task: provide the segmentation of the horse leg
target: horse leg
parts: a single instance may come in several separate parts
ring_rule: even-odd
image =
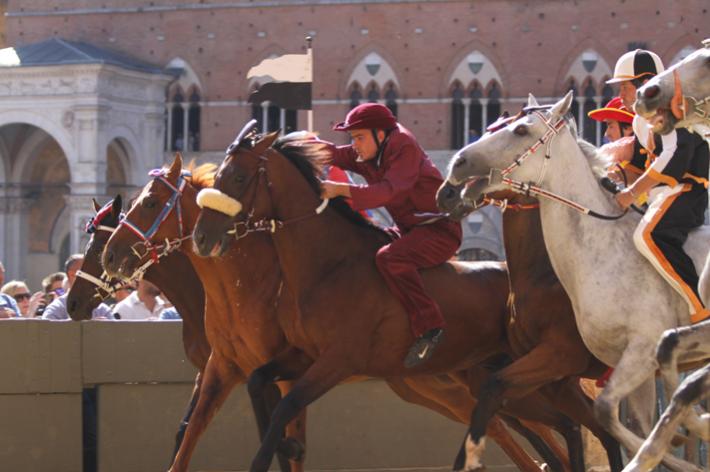
[[[236,384],[244,379],[243,374],[231,363],[217,355],[213,352],[206,365],[196,406],[188,423],[184,438],[169,472],[187,472],[189,463],[199,438],[204,431],[218,409],[224,402]]]
[[[562,412],[575,422],[588,428],[599,440],[605,449],[609,463],[611,472],[621,471],[624,467],[619,443],[605,430],[601,426],[594,416],[593,401],[585,394],[576,378],[570,378],[544,388],[543,393],[551,393],[551,398]]]
[[[637,453],[624,470],[624,472],[646,472],[656,467],[669,447],[672,439],[685,416],[691,413],[694,404],[710,396],[710,364],[702,369],[697,371],[685,379],[679,388],[672,397],[669,406],[664,412],[651,433]],[[710,415],[704,415],[706,436],[710,430]]]
[[[498,412],[504,401],[521,399],[535,391],[545,384],[567,373],[560,365],[559,352],[550,344],[541,344],[524,356],[502,369],[490,375],[488,379],[481,388],[479,396],[480,402],[472,413],[471,426],[471,438],[475,444],[479,442],[485,433],[487,424],[490,418]],[[554,415],[553,422],[568,440],[567,444],[572,469],[577,470],[584,465],[583,450],[580,446],[580,433],[577,427],[570,424],[567,418],[561,415]]]
[[[569,471],[571,467],[566,451],[560,446],[559,442],[552,432],[549,427],[536,423],[526,421],[522,421],[517,418],[507,415],[498,413],[505,423],[510,427],[526,439],[538,453],[551,471]],[[502,424],[494,417],[488,424],[487,435],[492,438],[495,431],[493,427],[497,422],[502,428]]]
[[[667,330],[663,335],[657,349],[657,359],[659,363],[667,398],[671,398],[678,389],[680,381],[678,370],[678,364],[684,362],[692,362],[703,361],[710,358],[710,344],[706,341],[710,336],[710,319],[695,325]],[[684,426],[697,435],[706,438],[708,433],[701,418],[693,408],[685,418],[683,422]]]
[[[304,451],[303,447],[299,441],[295,438],[289,437],[287,433],[280,443],[277,452],[277,458],[281,472],[293,472],[289,460],[300,461],[301,467]],[[268,422],[275,407],[282,398],[281,391],[276,384],[270,384],[263,392],[266,413],[261,422]],[[264,414],[264,411],[260,412],[254,411],[255,415]],[[305,409],[303,413],[305,417]],[[260,440],[263,438],[260,435]]]
[[[267,472],[270,466],[279,441],[283,434],[285,426],[304,408],[351,375],[351,372],[337,367],[345,363],[331,356],[323,355],[310,366],[295,384],[293,388],[278,404],[272,416],[260,448],[252,462],[249,472]],[[287,362],[280,365],[273,361],[255,370],[249,380],[250,396],[252,383],[262,383],[279,379],[291,380],[297,377],[301,373],[293,369],[294,366],[303,367],[303,363],[290,364]]]
[[[642,440],[623,425],[618,419],[618,410],[620,401],[645,381],[652,377],[657,365],[656,359],[652,354],[654,350],[654,345],[647,342],[640,341],[628,345],[604,389],[596,400],[594,405],[597,418],[604,428],[612,434],[631,454],[635,454],[642,445]],[[664,465],[678,472],[699,471],[701,470],[688,462],[667,454],[663,458]],[[653,405],[646,405],[649,411],[653,411]]]
[[[401,379],[388,379],[388,383],[395,393],[406,401],[424,406],[463,424],[467,424],[472,410],[476,403],[476,399],[471,395],[467,386],[463,381],[463,376],[445,375],[441,376],[419,376]],[[529,454],[517,444],[498,418],[494,418],[491,428],[493,438],[521,471],[538,472],[539,468]],[[525,427],[525,437],[531,442],[548,452],[549,457],[553,455],[551,451],[537,435]],[[470,451],[468,457],[472,464],[482,464],[480,456],[484,453],[484,446]]]
[[[297,417],[286,426],[286,435],[279,447],[278,452],[279,461],[283,456],[289,459],[291,472],[305,472],[306,438],[306,424],[307,410],[303,409],[297,416]],[[290,391],[293,386],[293,382],[280,382],[279,386],[281,393],[279,400]],[[272,410],[276,407],[277,403],[274,403]]]
[[[198,400],[202,377],[203,372],[199,372],[196,376],[191,396],[186,413],[180,423],[175,439],[175,447],[171,459],[171,464],[173,463],[183,440],[188,424]]]

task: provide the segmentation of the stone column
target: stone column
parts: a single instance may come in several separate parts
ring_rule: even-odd
[[[26,216],[33,200],[21,197],[20,188],[11,188],[0,198],[0,259],[3,263],[6,271],[6,280],[15,279],[24,279],[26,275],[26,268],[22,256],[28,252],[27,245],[27,231]]]
[[[469,98],[462,99],[464,107],[463,133],[463,146],[466,146],[468,144],[470,137],[469,135],[470,131],[470,121],[471,99]]]
[[[262,133],[264,133],[268,132],[268,112],[269,102],[263,102],[261,106],[262,108]]]
[[[172,108],[174,104],[170,102],[166,104],[167,116],[167,127],[165,131],[166,141],[166,148],[165,150],[169,152],[172,151]]]

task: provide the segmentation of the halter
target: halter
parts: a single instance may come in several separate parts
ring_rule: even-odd
[[[165,176],[167,172],[165,169],[153,169],[149,174],[153,179],[163,183],[172,191],[172,194],[155,220],[148,230],[144,232],[137,226],[126,218],[122,219],[118,226],[125,226],[135,234],[141,240],[138,244],[142,244],[146,249],[146,254],[142,254],[136,249],[134,244],[131,248],[134,254],[141,260],[149,252],[151,263],[145,264],[138,269],[144,271],[153,263],[157,263],[160,258],[179,248],[183,241],[190,239],[190,235],[184,236],[182,212],[180,202],[180,198],[187,183],[186,177],[191,175],[190,171],[182,170],[177,182],[177,186],[173,185]],[[171,240],[166,239],[163,244],[155,244],[150,240],[157,232],[162,224],[168,217],[174,208],[175,209],[178,222],[178,230],[179,234],[178,238]]]
[[[269,197],[272,201],[270,189],[272,185],[268,178],[266,163],[269,159],[264,155],[260,155],[248,149],[243,148],[242,151],[249,156],[259,160],[259,165],[256,172],[250,176],[240,195],[234,198],[216,189],[204,189],[198,194],[197,203],[202,208],[208,208],[233,218],[238,214],[230,211],[225,211],[225,207],[234,208],[242,208],[241,200],[255,181],[257,187],[261,176],[264,176]],[[228,230],[227,234],[234,235],[235,239],[239,240],[251,233],[268,231],[272,234],[288,225],[319,215],[326,209],[330,199],[324,199],[314,211],[285,221],[274,218],[264,218],[257,220],[253,220],[253,201],[251,210],[244,220],[234,222],[232,228]],[[227,151],[229,156],[235,157],[238,149],[232,143]]]
[[[510,165],[502,170],[493,168],[488,175],[489,184],[501,183],[511,188],[514,192],[530,196],[547,198],[567,206],[583,214],[606,220],[616,220],[624,216],[628,212],[627,208],[621,214],[612,216],[601,214],[559,195],[544,189],[539,186],[544,177],[548,162],[551,157],[550,151],[553,138],[558,135],[566,123],[565,118],[561,117],[554,124],[551,119],[547,119],[540,111],[535,109],[530,112],[539,117],[548,129],[542,136]],[[544,144],[546,146],[544,159],[542,168],[536,184],[528,183],[506,177],[519,167]]]

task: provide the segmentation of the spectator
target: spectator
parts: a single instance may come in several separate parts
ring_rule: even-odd
[[[113,297],[115,301],[114,306],[130,296],[131,293],[135,291],[135,285],[133,281],[123,283],[120,287],[115,290]]]
[[[44,295],[44,291],[39,291],[34,294],[31,294],[26,284],[21,281],[13,280],[2,286],[1,292],[14,298],[18,306],[20,315],[26,318],[31,318],[35,316],[35,313],[40,304],[43,300]]]
[[[5,275],[5,270],[4,266],[2,262],[0,262],[0,286],[4,285]]]
[[[137,290],[132,293],[125,299],[114,307],[113,311],[117,319],[130,320],[153,319],[157,319],[166,307],[166,303],[160,296],[161,292],[156,286],[147,280],[141,279],[138,283]]]
[[[63,282],[66,288],[66,292],[61,288],[51,291],[57,295],[61,290],[61,295],[50,303],[43,312],[42,318],[52,320],[67,320],[69,317],[66,306],[66,302],[68,295],[68,291],[73,284],[76,278],[76,273],[81,267],[84,257],[80,254],[76,254],[69,257],[65,263],[66,280]],[[92,319],[113,319],[110,308],[102,302],[94,310],[92,314]]]
[[[13,297],[4,293],[0,293],[0,319],[14,318],[19,316],[20,311]],[[5,270],[3,265],[0,261],[0,284],[4,284]]]
[[[63,272],[55,272],[45,277],[42,281],[42,285],[43,295],[38,306],[34,312],[34,316],[41,317],[43,314],[47,306],[64,293],[64,285],[66,278],[66,274]]]

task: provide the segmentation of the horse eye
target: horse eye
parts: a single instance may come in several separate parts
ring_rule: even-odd
[[[151,198],[146,198],[143,202],[143,204],[144,208],[149,209],[155,208],[156,204],[155,200]]]
[[[528,134],[528,128],[525,124],[521,124],[517,126],[516,126],[514,130],[514,134],[518,136],[524,136]]]

